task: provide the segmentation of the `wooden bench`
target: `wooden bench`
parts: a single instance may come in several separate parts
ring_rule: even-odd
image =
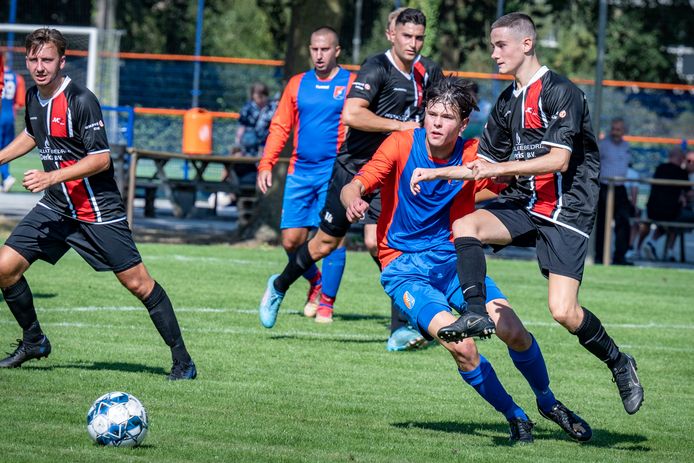
[[[655,225],[663,228],[667,231],[675,233],[675,242],[679,239],[680,261],[682,263],[686,262],[686,250],[685,235],[694,230],[694,223],[687,222],[657,221],[646,218],[631,218],[631,224],[641,224],[650,226]],[[662,256],[665,256],[667,251],[666,247],[667,245],[667,240],[664,241]]]
[[[130,149],[126,152],[130,157],[128,166],[127,197],[126,203],[129,223],[133,222],[133,203],[138,191],[142,191],[145,202],[145,216],[152,217],[156,214],[154,202],[160,189],[166,198],[170,200],[176,217],[189,217],[194,210],[197,193],[202,192],[209,194],[219,192],[233,193],[237,198],[237,207],[239,211],[239,221],[242,223],[252,218],[257,200],[254,182],[242,182],[233,170],[233,165],[251,165],[257,162],[258,158],[241,158],[222,156],[191,156],[182,154]],[[190,179],[169,178],[164,167],[172,160],[184,160],[192,167]],[[203,178],[209,165],[221,165],[229,171],[229,177],[225,180],[213,181]],[[154,162],[155,172],[149,177],[137,174],[137,163],[143,159],[150,159]]]

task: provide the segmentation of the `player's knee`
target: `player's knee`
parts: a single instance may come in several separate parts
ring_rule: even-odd
[[[285,250],[286,251],[292,253],[290,252],[295,252],[302,243],[301,241],[293,237],[283,237],[282,240],[282,245]]]
[[[496,334],[507,346],[515,350],[520,351],[527,349],[531,341],[530,335],[520,321],[517,319],[507,321],[500,319],[496,326]]]
[[[549,299],[549,309],[554,320],[566,327],[569,327],[576,316],[577,305],[574,301],[556,297]]]
[[[331,237],[327,238],[322,238],[316,237],[311,241],[310,252],[311,256],[316,260],[319,260],[324,258],[337,248],[340,242],[340,239],[336,239]]]
[[[364,242],[365,246],[370,254],[373,255],[377,255],[378,247],[377,240],[374,236],[373,238],[369,237],[369,238],[365,237]]]
[[[481,231],[479,226],[475,220],[472,220],[469,216],[465,216],[454,221],[452,225],[453,232],[455,237],[471,237],[476,238],[481,240]]]
[[[11,263],[9,259],[5,259],[0,256],[0,288],[6,288],[16,283],[21,277],[23,272]]]
[[[145,274],[146,275],[133,275],[126,279],[120,279],[121,283],[135,296],[140,300],[144,300],[150,293],[154,285],[154,282],[150,276]]]
[[[453,357],[460,370],[469,371],[476,367],[478,356],[478,352],[474,342],[471,338],[467,338],[457,343],[448,343],[444,344]]]

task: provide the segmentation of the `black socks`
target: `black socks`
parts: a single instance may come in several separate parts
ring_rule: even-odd
[[[586,308],[582,307],[584,314],[584,318],[580,326],[574,334],[578,337],[580,344],[600,360],[606,363],[609,368],[613,368],[619,365],[622,358],[621,353],[611,337],[607,334],[600,320]]]
[[[315,262],[311,257],[308,247],[309,240],[298,247],[293,256],[290,256],[288,264],[285,267],[282,273],[275,279],[274,284],[275,289],[284,295],[291,285],[303,275]]]
[[[43,334],[39,325],[33,302],[33,296],[24,275],[14,285],[2,289],[3,296],[11,312],[23,330],[23,342],[34,343],[39,341]]]
[[[486,289],[485,285],[486,269],[486,258],[484,254],[482,242],[476,238],[470,237],[461,237],[454,240],[457,257],[457,271],[464,298],[469,311],[483,315],[487,315],[486,306]]]
[[[191,358],[185,347],[179,326],[170,299],[162,287],[155,281],[154,287],[149,295],[143,301],[155,326],[163,340],[171,349],[173,360],[177,360],[184,363],[189,363]]]

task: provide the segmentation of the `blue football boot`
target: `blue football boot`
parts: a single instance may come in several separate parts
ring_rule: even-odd
[[[272,328],[275,324],[281,303],[285,295],[274,288],[274,282],[279,276],[277,273],[268,279],[267,286],[259,307],[259,317],[262,325],[266,328]]]
[[[430,344],[423,335],[413,328],[409,326],[404,326],[399,328],[392,333],[387,342],[387,350],[392,352],[395,351],[402,351],[413,350],[426,347]]]

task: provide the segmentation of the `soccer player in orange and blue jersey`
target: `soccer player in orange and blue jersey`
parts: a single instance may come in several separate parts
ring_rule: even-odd
[[[345,137],[346,130],[341,117],[347,91],[355,76],[336,64],[340,49],[337,33],[331,27],[323,26],[312,32],[309,48],[314,68],[292,77],[285,89],[270,126],[270,131],[258,169],[257,186],[264,194],[272,184],[272,169],[293,129],[293,150],[286,179],[281,218],[282,244],[291,259],[296,249],[308,239],[310,230],[318,226],[337,152]],[[333,306],[345,266],[346,250],[343,243],[324,259],[322,275],[315,263],[302,275],[310,282],[304,314],[320,323],[328,323],[333,321]]]
[[[512,441],[532,442],[533,423],[502,386],[490,362],[477,351],[474,341],[470,337],[459,343],[449,343],[438,337],[437,330],[455,320],[450,308],[464,313],[466,306],[456,274],[456,255],[453,243],[452,222],[457,218],[474,211],[476,197],[500,190],[504,185],[496,185],[490,180],[475,182],[471,171],[465,180],[434,182],[420,185],[416,192],[410,189],[409,182],[415,168],[442,166],[461,166],[476,159],[478,143],[475,139],[465,140],[458,135],[465,127],[476,104],[470,84],[454,77],[447,77],[435,84],[427,93],[427,103],[423,128],[394,133],[384,141],[372,158],[342,190],[341,199],[350,222],[359,221],[370,206],[362,197],[381,187],[382,211],[377,225],[378,255],[383,268],[381,283],[398,308],[425,337],[437,339],[452,355],[462,378],[509,421]],[[508,346],[509,354],[518,370],[523,374],[536,396],[539,413],[558,424],[573,440],[588,441],[593,433],[587,423],[556,399],[549,386],[549,376],[537,341],[524,327],[493,280],[486,277],[486,305],[497,326],[497,334]]]

